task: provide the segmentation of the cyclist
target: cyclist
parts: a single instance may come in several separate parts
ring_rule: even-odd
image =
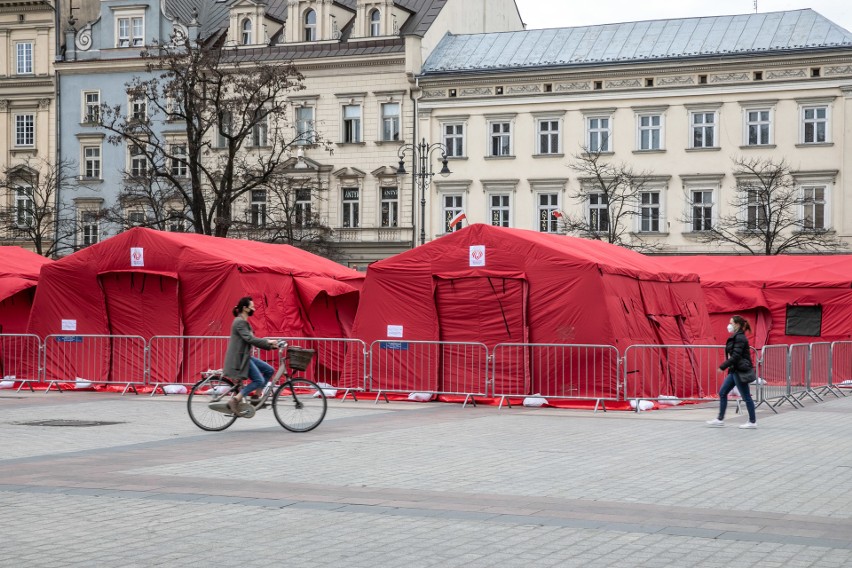
[[[267,350],[278,348],[277,340],[256,338],[247,319],[255,313],[255,306],[251,297],[242,297],[232,311],[235,318],[232,324],[230,337],[225,358],[223,373],[226,377],[239,380],[248,378],[252,381],[242,389],[238,394],[228,401],[228,407],[235,416],[239,416],[239,406],[243,398],[254,390],[262,388],[272,377],[274,373],[274,368],[265,362],[251,355],[252,346]]]

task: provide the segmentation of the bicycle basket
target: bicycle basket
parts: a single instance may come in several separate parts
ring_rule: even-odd
[[[306,370],[315,353],[315,350],[295,347],[287,347],[287,354],[290,367],[295,370],[304,371]]]

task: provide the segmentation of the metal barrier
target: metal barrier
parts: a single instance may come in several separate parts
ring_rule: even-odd
[[[617,350],[614,346],[600,345],[539,344],[505,343],[494,346],[491,357],[491,396],[500,398],[500,407],[512,397],[540,396],[546,399],[596,400],[595,412],[600,405],[606,411],[605,400],[618,401],[621,387],[619,370],[620,358]]]
[[[788,376],[789,394],[795,398],[801,404],[802,399],[809,397],[816,402],[820,402],[821,399],[815,395],[810,385],[810,344],[793,344],[789,345],[790,371]]]
[[[203,372],[222,368],[229,339],[227,336],[155,336],[150,339],[147,350],[148,370],[148,385],[153,387],[151,397],[159,390],[166,394],[165,386],[172,384],[190,386],[201,380]]]
[[[840,396],[832,386],[832,344],[827,342],[812,343],[810,349],[810,370],[808,383],[809,387],[817,397],[823,396],[830,393],[836,397]]]
[[[695,401],[705,401],[716,398],[725,376],[718,368],[719,364],[725,360],[724,346],[668,345],[632,345],[625,350],[623,362],[625,391],[624,396],[625,400],[635,400],[637,411],[641,400],[663,401],[667,398]]]
[[[25,385],[33,392],[32,383],[37,383],[41,381],[43,368],[42,369],[43,344],[39,336],[27,334],[0,334],[0,380],[9,388],[13,388],[15,383],[20,383],[15,392],[19,392]]]
[[[852,341],[838,341],[832,343],[831,354],[831,388],[837,393],[846,396],[845,389],[852,389]]]
[[[760,402],[776,407],[780,406],[785,402],[789,402],[794,408],[802,405],[792,394],[790,376],[791,370],[789,352],[789,345],[770,345],[763,347],[761,358],[762,364],[760,370],[763,381],[762,389],[763,393]]]
[[[383,396],[388,401],[386,393],[425,393],[433,395],[465,395],[464,406],[471,400],[475,405],[475,396],[487,397],[488,377],[488,348],[481,343],[378,340],[370,344],[370,361],[369,390],[377,393],[376,402]]]
[[[43,379],[48,385],[45,392],[49,392],[54,385],[61,393],[63,383],[74,383],[77,387],[98,384],[124,384],[123,395],[129,390],[139,394],[134,385],[142,385],[147,383],[146,349],[148,344],[141,336],[93,335],[48,335],[44,341],[44,372]]]

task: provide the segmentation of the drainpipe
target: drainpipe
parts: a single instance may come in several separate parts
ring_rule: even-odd
[[[420,88],[419,85],[419,79],[415,76],[413,81],[414,86],[409,92],[413,104],[412,119],[412,170],[411,174],[412,218],[412,232],[411,249],[417,246],[416,216],[417,208],[417,187],[416,183],[417,177],[417,167],[416,146],[419,134],[419,103]],[[408,81],[411,82],[411,77]]]

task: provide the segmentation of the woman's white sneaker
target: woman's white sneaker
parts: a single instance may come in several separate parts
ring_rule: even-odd
[[[745,423],[740,425],[739,428],[742,429],[756,429],[756,423],[751,422],[747,422]]]
[[[724,421],[718,419],[714,419],[706,422],[707,425],[713,427],[721,427],[725,426]]]

